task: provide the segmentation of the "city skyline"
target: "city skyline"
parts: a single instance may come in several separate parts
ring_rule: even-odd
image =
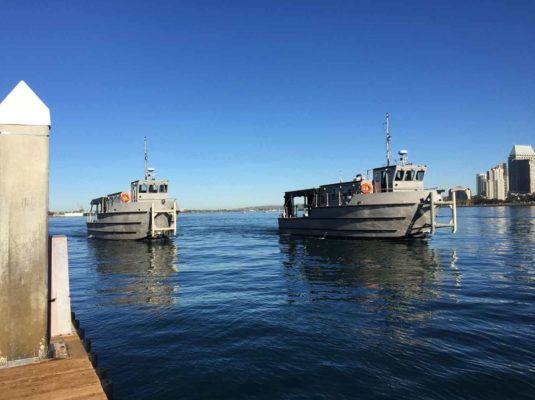
[[[87,206],[93,197],[127,189],[130,182],[143,175],[143,137],[148,136],[150,162],[160,177],[170,179],[170,192],[184,208],[226,208],[282,203],[284,191],[344,180],[385,163],[384,113],[390,112],[393,152],[407,148],[410,161],[429,165],[426,186],[448,188],[460,185],[475,189],[473,175],[507,159],[507,151],[515,144],[533,143],[530,125],[535,109],[535,84],[531,72],[535,67],[534,32],[535,5],[528,1],[511,4],[493,2],[431,4],[426,2],[352,3],[236,2],[229,5],[162,2],[154,5],[137,2],[114,2],[84,3],[58,2],[47,4],[4,3],[5,29],[11,33],[0,38],[3,49],[0,100],[21,80],[25,80],[51,110],[50,210],[69,210]]]
[[[489,199],[501,200],[505,200],[512,195],[523,195],[535,193],[535,151],[531,144],[515,144],[512,148],[509,154],[507,163],[501,162],[484,173],[476,173],[476,187],[478,196]]]

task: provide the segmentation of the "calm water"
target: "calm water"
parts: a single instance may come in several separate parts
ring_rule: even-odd
[[[51,234],[68,234],[73,308],[99,356],[100,365],[108,368],[117,399],[194,399],[395,398],[426,399],[513,398],[535,398],[535,207],[459,208],[460,230],[455,236],[441,232],[428,242],[394,241],[345,241],[279,236],[274,213],[181,214],[177,239],[167,244],[87,240],[83,218],[50,219]]]

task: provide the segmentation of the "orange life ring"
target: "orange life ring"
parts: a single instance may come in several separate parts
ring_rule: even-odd
[[[125,192],[123,192],[122,194],[121,192],[120,198],[121,202],[125,203],[129,202],[130,198],[129,194]]]
[[[367,182],[363,182],[361,186],[361,193],[366,194],[367,194],[371,193],[372,189],[371,185]]]

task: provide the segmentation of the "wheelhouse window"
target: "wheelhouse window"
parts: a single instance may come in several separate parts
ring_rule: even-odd
[[[383,192],[387,192],[388,190],[388,173],[386,170],[382,170],[384,171],[381,171],[381,191]]]
[[[381,173],[379,172],[375,172],[374,175],[374,181],[378,183],[381,182]]]
[[[416,178],[419,181],[423,181],[424,177],[425,171],[419,170],[421,171],[417,171]]]
[[[147,193],[147,185],[145,184],[140,184],[139,187],[139,193]]]
[[[403,170],[399,170],[396,172],[395,179],[397,181],[401,181],[403,180],[404,172]]]
[[[405,181],[413,181],[414,179],[415,171],[411,170],[407,170],[405,174]]]
[[[161,186],[160,184],[159,191],[161,193],[167,193],[168,186],[166,184],[162,184]]]
[[[149,193],[158,193],[158,185],[152,184],[153,185],[149,185]]]

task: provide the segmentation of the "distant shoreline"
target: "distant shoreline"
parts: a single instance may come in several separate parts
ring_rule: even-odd
[[[508,207],[524,207],[535,206],[535,202],[531,202],[529,203],[502,203],[482,204],[462,204],[464,205],[457,204],[457,207],[499,207],[503,206]]]
[[[229,209],[185,209],[179,213],[210,213],[233,212],[244,213],[253,212],[266,212],[264,213],[273,212],[281,212],[282,209],[271,208],[267,209],[250,207],[252,208]]]

